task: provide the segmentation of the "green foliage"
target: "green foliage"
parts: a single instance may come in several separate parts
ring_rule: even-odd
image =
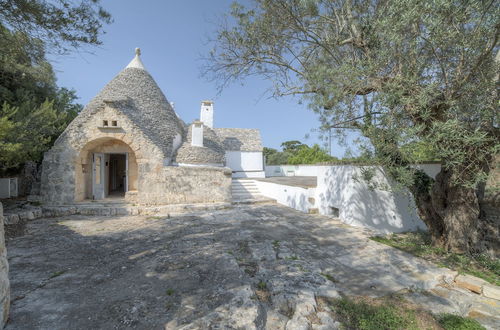
[[[54,1],[32,0],[0,0],[0,25],[5,27],[14,32],[19,39],[19,44],[24,45],[24,39],[39,40],[55,51],[63,52],[67,51],[68,47],[77,48],[82,45],[101,45],[100,36],[103,32],[103,25],[111,23],[111,16],[99,4],[100,0],[62,0]]]
[[[11,42],[13,38],[21,39],[0,25],[0,45],[2,49],[2,55],[0,55],[0,174],[16,171],[18,167],[28,160],[40,161],[44,152],[49,148],[69,123],[81,109],[80,105],[74,103],[76,97],[74,92],[66,89],[57,87],[51,65],[45,60],[44,45],[38,40],[34,40],[24,37],[22,45],[18,42]]]
[[[498,51],[500,6],[494,6],[492,1],[406,0],[397,1],[271,0],[253,0],[248,8],[239,4],[232,5],[230,19],[222,23],[209,56],[205,73],[224,85],[250,75],[261,75],[271,82],[269,89],[275,96],[298,95],[319,115],[323,129],[333,128],[338,135],[342,135],[344,129],[358,130],[367,140],[373,150],[374,160],[388,169],[397,181],[406,186],[412,186],[418,173],[410,164],[416,161],[435,159],[442,161],[445,169],[453,172],[452,180],[458,184],[469,187],[484,181],[491,164],[491,155],[499,154],[498,97],[496,86],[499,64],[494,61]]]
[[[485,328],[475,320],[472,319],[450,314],[445,314],[440,316],[438,320],[440,325],[446,330],[484,330]]]
[[[340,321],[350,329],[370,330],[381,329],[418,329],[415,315],[413,311],[409,310],[400,310],[393,304],[388,304],[381,306],[374,306],[364,302],[356,302],[346,298],[335,301],[332,305],[334,312],[338,316]]]
[[[309,148],[307,145],[302,145],[293,155],[288,158],[288,164],[313,164],[330,161],[334,159],[334,158],[330,156],[316,144]]]
[[[401,146],[401,152],[405,158],[409,159],[409,162],[414,163],[436,162],[440,160],[437,154],[436,148],[431,144],[420,141],[414,141]]]
[[[298,152],[302,147],[308,146],[297,140],[293,140],[291,141],[287,141],[282,143],[281,146],[283,150],[283,152],[287,152],[294,153]]]
[[[281,152],[275,149],[265,147],[263,153],[266,159],[266,165],[278,165],[291,164],[295,165],[302,164],[313,164],[337,160],[336,158],[330,156],[316,144],[311,147],[296,140],[283,142],[281,145],[284,150]]]
[[[277,150],[272,148],[268,148],[264,147],[263,155],[265,156],[266,164],[267,165],[279,165],[288,164],[288,158],[290,157],[290,153],[286,152],[281,152]]]
[[[468,255],[448,252],[442,248],[432,246],[430,235],[426,232],[417,232],[415,233],[409,233],[393,234],[386,236],[379,236],[369,237],[374,241],[388,245],[420,257],[433,262],[439,265],[464,273],[470,274],[483,279],[495,285],[500,285],[500,260],[488,256],[483,254]]]

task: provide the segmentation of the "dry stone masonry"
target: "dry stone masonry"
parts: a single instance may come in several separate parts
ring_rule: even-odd
[[[8,275],[9,273],[9,266],[7,260],[7,253],[5,243],[4,227],[3,208],[2,203],[0,203],[0,327],[4,326],[8,318],[10,305],[10,284]]]
[[[41,175],[40,198],[46,205],[66,205],[93,199],[103,199],[118,191],[128,203],[147,205],[190,203],[223,203],[232,200],[230,187],[232,171],[226,163],[225,154],[226,150],[252,150],[262,154],[262,146],[259,131],[246,129],[213,129],[213,101],[202,101],[202,115],[207,124],[195,121],[203,134],[197,144],[192,142],[193,125],[185,125],[152,77],[146,70],[140,59],[140,50],[136,49],[136,55],[129,65],[104,87],[68,127],[44,156]]]

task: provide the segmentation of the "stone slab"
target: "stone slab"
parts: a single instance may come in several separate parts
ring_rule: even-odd
[[[490,284],[484,284],[482,290],[483,288],[483,295],[486,297],[493,299],[500,300],[500,287]]]
[[[479,278],[475,277],[471,275],[458,275],[455,279],[455,285],[461,288],[467,289],[478,294],[482,294],[482,288],[487,282]]]

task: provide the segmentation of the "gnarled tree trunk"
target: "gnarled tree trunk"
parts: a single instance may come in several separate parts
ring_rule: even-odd
[[[453,177],[454,173],[449,170],[443,169],[437,176],[430,190],[419,187],[412,187],[411,190],[414,196],[420,217],[427,226],[431,235],[434,245],[442,247],[450,251],[460,253],[468,253],[478,251],[481,238],[480,213],[480,204],[475,189],[470,188],[457,184]]]

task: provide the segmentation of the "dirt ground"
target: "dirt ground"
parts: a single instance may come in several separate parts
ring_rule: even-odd
[[[26,235],[9,240],[7,245],[10,270],[12,306],[7,329],[263,329],[336,329],[339,325],[321,304],[319,297],[333,298],[345,295],[379,296],[409,288],[429,289],[439,284],[440,279],[453,276],[450,271],[438,268],[405,253],[369,240],[370,231],[344,225],[337,220],[317,215],[309,215],[276,205],[249,205],[219,211],[163,217],[130,216],[118,217],[74,216],[50,219],[39,219],[28,223]],[[446,308],[459,308],[446,301]]]

